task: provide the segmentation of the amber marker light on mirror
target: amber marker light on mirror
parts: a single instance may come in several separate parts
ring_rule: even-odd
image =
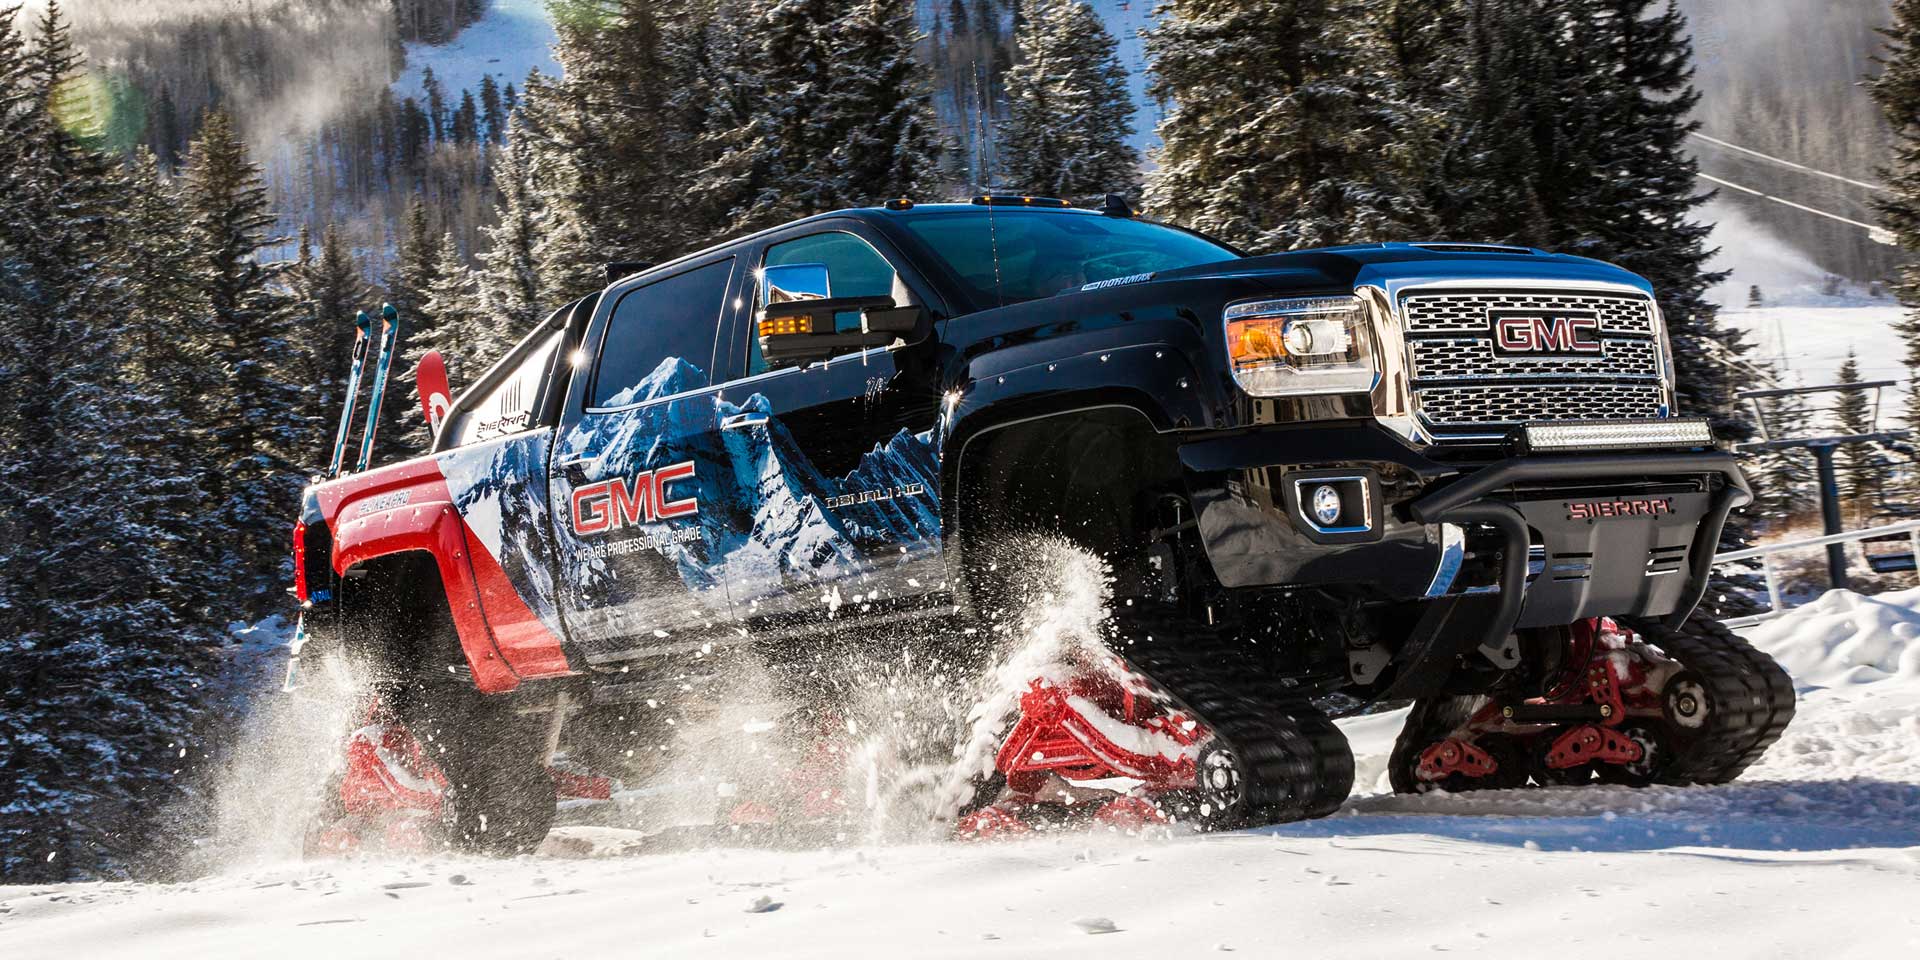
[[[758,328],[761,337],[812,333],[811,318],[806,316],[786,316],[759,320]]]

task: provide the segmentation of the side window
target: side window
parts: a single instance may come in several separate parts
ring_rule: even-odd
[[[777,282],[768,282],[769,273],[763,271],[756,305],[763,308],[769,301],[866,296],[900,296],[896,271],[883,255],[856,235],[844,232],[826,232],[769,246],[763,263]],[[750,372],[756,374],[768,370],[756,336],[751,339]],[[836,328],[842,332],[859,330],[860,316],[855,312],[845,312],[836,317]]]
[[[671,276],[626,293],[613,306],[594,379],[590,407],[621,406],[708,386],[718,326],[733,262],[729,259]]]

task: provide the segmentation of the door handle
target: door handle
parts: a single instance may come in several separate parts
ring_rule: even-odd
[[[575,484],[585,484],[590,480],[587,470],[588,466],[597,463],[597,458],[590,458],[565,462],[561,466],[561,471],[568,481]]]
[[[768,421],[768,415],[763,412],[752,411],[729,416],[723,419],[721,426],[721,430],[733,430],[756,426],[764,426]]]

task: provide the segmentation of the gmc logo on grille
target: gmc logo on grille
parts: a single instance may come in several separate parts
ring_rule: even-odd
[[[1592,314],[1549,312],[1489,311],[1497,354],[1558,355],[1563,354],[1600,355],[1603,351],[1598,317]]]

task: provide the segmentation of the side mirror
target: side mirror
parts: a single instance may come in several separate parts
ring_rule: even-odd
[[[764,284],[763,301],[769,305],[802,300],[824,299],[831,296],[829,269],[825,263],[799,263],[771,266],[764,269],[762,278]]]
[[[787,366],[825,360],[842,353],[884,346],[899,340],[915,341],[929,331],[928,312],[919,305],[900,307],[888,296],[799,299],[768,303],[760,316],[758,331],[762,354],[770,366]],[[862,320],[860,331],[837,332],[835,316],[847,312],[859,312]]]

